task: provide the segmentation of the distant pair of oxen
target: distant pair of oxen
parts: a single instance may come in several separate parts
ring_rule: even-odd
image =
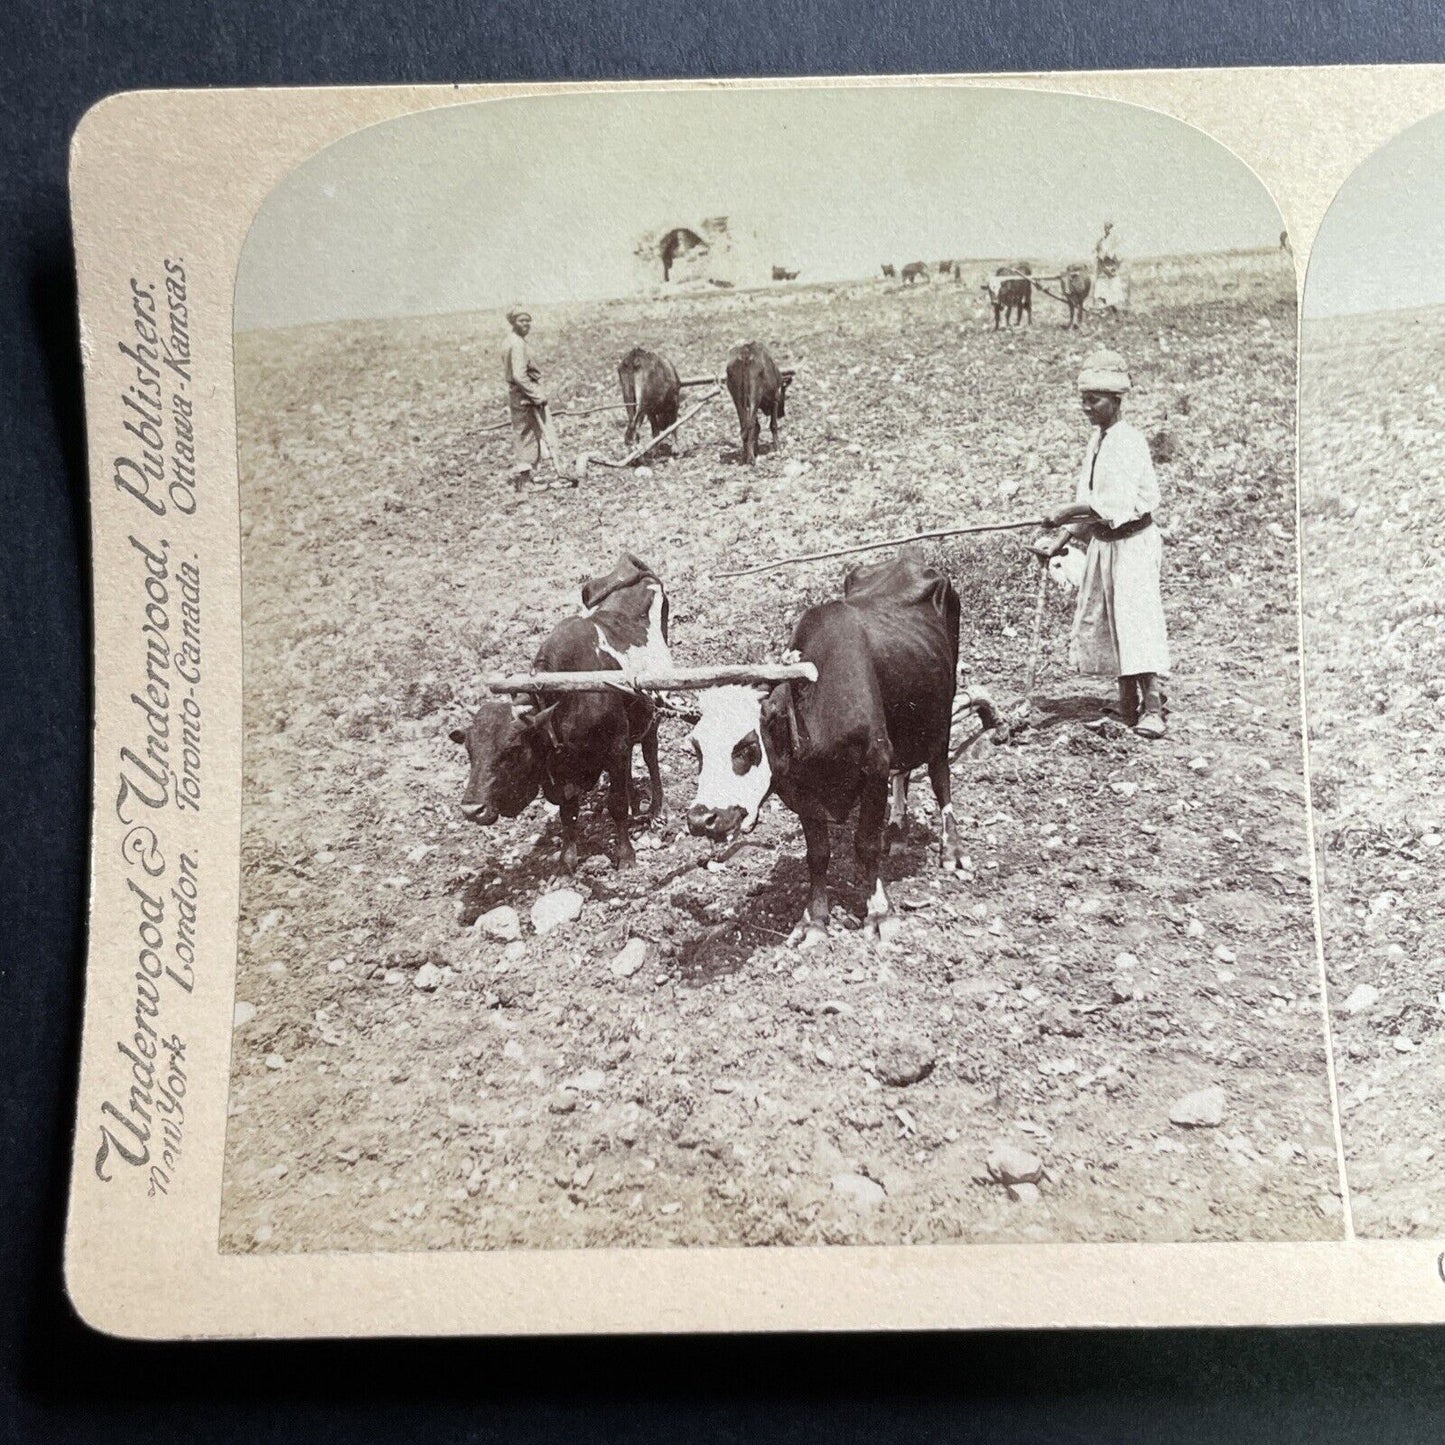
[[[1032,324],[1032,299],[1034,288],[1044,289],[1039,278],[1033,277],[1030,263],[1020,262],[1013,265],[1000,267],[982,283],[982,288],[988,295],[994,318],[994,331],[1000,329],[1001,320],[1008,326],[1023,323],[1025,315]],[[1058,293],[1044,291],[1066,304],[1069,312],[1067,329],[1078,329],[1082,324],[1085,303],[1092,289],[1092,280],[1086,265],[1075,263],[1065,268],[1058,276],[1042,278],[1053,281],[1061,288]]]
[[[940,866],[955,871],[963,859],[951,797],[949,746],[955,706],[960,604],[952,584],[912,549],[887,562],[855,566],[846,575],[841,598],[805,610],[792,634],[791,651],[817,669],[817,681],[795,680],[768,687],[719,687],[699,693],[700,716],[688,738],[699,764],[698,793],[686,816],[690,832],[721,843],[753,829],[764,800],[773,792],[801,819],[807,847],[810,898],[792,941],[815,942],[828,928],[829,827],[858,809],[855,848],[867,901],[866,921],[874,933],[890,907],[878,873],[886,839],[902,835],[909,773],[925,767],[941,810]],[[486,702],[452,739],[467,749],[470,769],[461,811],[483,826],[520,813],[541,793],[561,810],[561,866],[569,873],[577,864],[576,824],[582,797],[608,777],[607,807],[616,831],[618,868],[633,863],[631,755],[640,744],[650,783],[649,817],[659,821],[666,810],[658,762],[658,704],[643,692],[619,690],[543,693],[512,703]],[[667,597],[662,581],[644,561],[624,552],[611,573],[583,585],[581,612],[554,627],[533,661],[537,672],[600,671],[655,675],[670,668]],[[987,695],[975,691],[964,700],[990,728],[997,720]]]
[[[743,460],[751,465],[756,459],[762,415],[769,419],[772,442],[777,448],[778,424],[785,414],[786,393],[791,377],[781,374],[767,347],[754,341],[732,348],[726,364],[726,383],[737,412],[741,435]],[[644,418],[650,423],[655,438],[677,422],[682,385],[677,370],[667,358],[641,347],[634,347],[619,362],[618,373],[628,420],[624,443],[630,446],[637,440]]]

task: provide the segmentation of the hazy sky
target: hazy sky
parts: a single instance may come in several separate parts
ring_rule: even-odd
[[[1019,90],[916,88],[554,96],[449,107],[375,125],[335,144],[295,170],[264,203],[245,246],[237,283],[237,327],[247,329],[338,319],[489,309],[516,299],[543,302],[626,294],[634,286],[633,242],[643,231],[721,214],[761,235],[773,261],[819,281],[875,274],[879,262],[954,257],[1089,258],[1103,219],[1112,216],[1135,256],[1275,244],[1282,222],[1262,183],[1226,149],[1181,122],[1116,102]]]
[[[1351,174],[1327,212],[1311,252],[1303,303],[1306,316],[1387,310],[1445,302],[1445,114],[1415,124],[1381,148]]]

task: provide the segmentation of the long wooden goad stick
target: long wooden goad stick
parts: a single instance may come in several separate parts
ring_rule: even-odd
[[[1030,518],[1003,522],[976,524],[959,527],[938,529],[905,536],[813,553],[793,555],[743,569],[723,571],[714,574],[720,578],[730,578],[754,575],[793,564],[832,559],[857,553],[907,545],[912,543],[963,535],[1041,527],[1044,519]]]

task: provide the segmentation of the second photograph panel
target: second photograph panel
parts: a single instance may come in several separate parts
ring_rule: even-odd
[[[1445,116],[1436,116],[1397,136],[1355,171],[1333,202],[1312,249],[1304,294],[1300,433],[1303,587],[1311,774],[1324,941],[1339,1086],[1341,1123],[1354,1229],[1364,1237],[1438,1236],[1445,1231],[1445,1172],[1439,1155],[1445,1051],[1445,817],[1440,787],[1445,753],[1445,647],[1440,504],[1445,494]]]

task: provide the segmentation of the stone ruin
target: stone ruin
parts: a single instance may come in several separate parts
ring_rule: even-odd
[[[772,267],[756,235],[745,227],[734,226],[726,216],[714,216],[683,224],[673,223],[647,231],[634,242],[633,255],[639,287],[650,290],[725,288],[767,284]]]

